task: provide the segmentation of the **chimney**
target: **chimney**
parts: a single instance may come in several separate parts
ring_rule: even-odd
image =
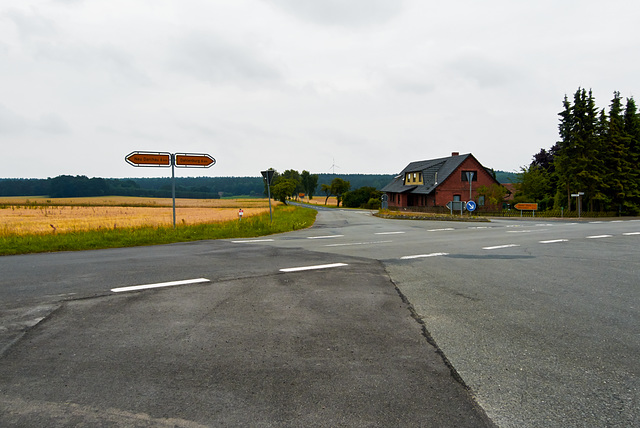
[[[451,155],[452,157],[457,156],[459,156],[459,152],[452,152]]]

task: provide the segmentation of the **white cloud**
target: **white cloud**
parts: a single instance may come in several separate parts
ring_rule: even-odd
[[[572,94],[578,86],[593,88],[598,106],[606,107],[615,89],[625,97],[640,93],[637,77],[640,31],[635,21],[640,5],[622,0],[610,0],[605,8],[596,0],[519,2],[503,0],[440,2],[377,0],[236,0],[232,1],[183,0],[44,1],[24,0],[0,6],[0,130],[4,160],[2,175],[31,177],[76,174],[95,176],[165,175],[165,171],[129,167],[122,158],[133,150],[208,152],[218,160],[212,169],[181,172],[223,175],[256,175],[266,167],[327,172],[334,159],[344,173],[396,172],[411,160],[445,156],[453,151],[473,152],[482,163],[498,169],[516,170],[542,148],[551,146],[557,138],[557,116],[565,93]],[[20,166],[21,153],[25,147],[48,154],[44,160]],[[69,161],[68,153],[81,150],[105,161],[85,164]]]
[[[30,133],[36,135],[45,136],[59,134],[67,134],[72,131],[68,123],[55,113],[48,113],[36,118],[29,118],[17,113],[0,103],[0,135],[4,134],[9,136]]]
[[[53,36],[56,32],[55,23],[50,19],[43,16],[33,7],[28,13],[17,9],[12,8],[5,11],[3,15],[9,19],[15,26],[19,35],[23,39],[43,38]]]
[[[228,83],[255,86],[274,84],[282,78],[281,73],[275,65],[270,63],[267,59],[261,57],[260,53],[250,47],[231,43],[215,35],[203,33],[194,33],[186,36],[176,43],[170,61],[171,68],[188,74],[200,80],[214,84],[223,84]]]
[[[263,0],[277,6],[303,20],[321,25],[334,26],[366,26],[384,23],[388,22],[402,10],[403,0],[325,0],[321,1],[315,0]]]

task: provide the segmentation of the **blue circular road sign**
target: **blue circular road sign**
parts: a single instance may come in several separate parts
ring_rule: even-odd
[[[466,209],[471,212],[476,210],[476,203],[473,201],[468,201],[466,205]]]

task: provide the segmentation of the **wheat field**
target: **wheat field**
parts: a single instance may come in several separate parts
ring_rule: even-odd
[[[172,200],[164,198],[108,197],[54,199],[48,198],[1,197],[0,202],[0,236],[56,233],[150,226],[171,226],[173,222]],[[235,200],[219,199],[208,200],[176,199],[176,223],[188,225],[238,220],[239,209],[243,209],[243,219],[270,211],[267,199],[239,199]]]

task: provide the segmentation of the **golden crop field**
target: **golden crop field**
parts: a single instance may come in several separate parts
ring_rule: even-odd
[[[314,196],[314,198],[312,199],[304,198],[300,201],[307,203],[315,205],[325,205],[325,202],[326,196]],[[330,196],[327,201],[327,206],[331,206],[335,207],[337,203],[337,198],[334,196]]]
[[[150,226],[171,226],[173,222],[172,199],[159,198],[109,197],[53,199],[51,198],[30,198],[2,197],[0,201],[0,236],[72,232],[77,231]],[[243,218],[269,212],[268,199],[208,200],[176,199],[176,224],[195,224],[237,220],[239,208],[243,208]]]

